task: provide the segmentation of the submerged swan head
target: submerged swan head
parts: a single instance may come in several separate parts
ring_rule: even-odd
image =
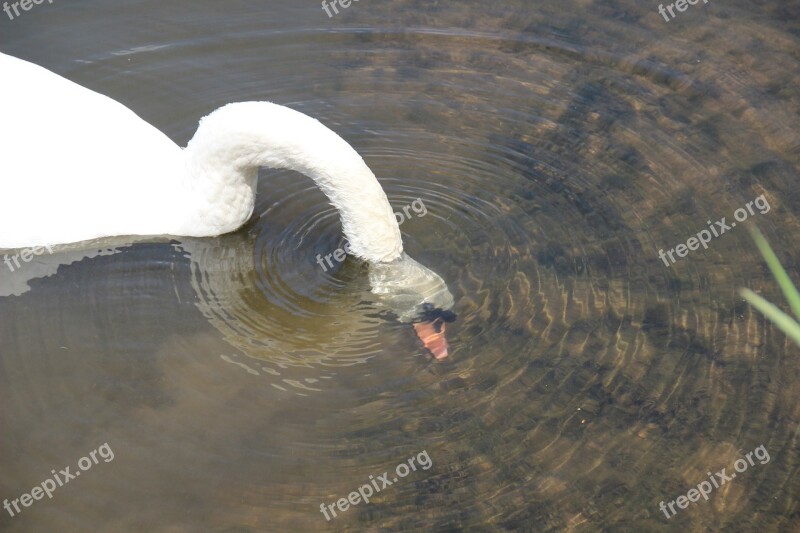
[[[372,292],[380,297],[382,301],[395,310],[401,321],[412,322],[423,317],[432,309],[451,310],[454,304],[453,298],[444,281],[439,275],[416,261],[403,252],[398,259],[392,261],[375,263],[370,264],[369,276]]]
[[[371,264],[369,275],[372,292],[380,297],[384,304],[396,313],[401,321],[412,322],[416,333],[427,349],[440,361],[448,356],[448,345],[445,335],[445,323],[455,321],[455,315],[451,310],[454,304],[453,298],[442,278],[404,253],[395,261]]]

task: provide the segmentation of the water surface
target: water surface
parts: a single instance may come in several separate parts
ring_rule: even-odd
[[[792,531],[798,528],[799,350],[737,297],[737,287],[749,286],[777,303],[783,300],[742,224],[668,267],[658,256],[763,194],[770,212],[752,214],[795,280],[800,278],[795,250],[798,223],[800,10],[790,2],[713,2],[697,4],[667,23],[650,4],[617,1],[381,2],[362,0],[330,19],[315,1],[135,2],[56,1],[9,20],[0,13],[0,50],[36,62],[125,104],[184,146],[201,116],[230,101],[271,100],[311,114],[339,133],[364,156],[398,211],[419,197],[428,209],[400,226],[408,253],[443,276],[455,296],[458,319],[448,330],[452,351],[448,362],[434,362],[408,326],[391,321],[370,298],[365,266],[352,258],[324,272],[315,260],[342,245],[337,214],[311,181],[293,172],[262,170],[255,216],[241,231],[214,239],[109,239],[91,248],[44,255],[14,273],[0,265],[0,498],[14,499],[107,441],[115,455],[14,517],[0,510],[0,529],[10,531],[754,531]],[[771,456],[668,520],[657,505],[674,499],[762,444]],[[328,522],[319,510],[424,450],[433,462]],[[13,105],[14,81],[7,79],[5,105]]]

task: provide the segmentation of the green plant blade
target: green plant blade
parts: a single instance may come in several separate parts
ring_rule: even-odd
[[[800,325],[793,318],[765,299],[748,289],[740,289],[740,295],[759,311],[763,314],[797,344],[800,345]]]
[[[778,283],[796,317],[800,320],[800,293],[797,289],[780,263],[777,257],[766,240],[756,226],[750,226],[749,230],[756,244]]]

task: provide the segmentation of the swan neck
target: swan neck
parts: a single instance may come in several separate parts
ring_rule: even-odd
[[[247,102],[224,106],[203,119],[195,135],[186,148],[188,169],[192,189],[207,197],[208,202],[220,204],[218,212],[239,211],[228,216],[229,220],[218,220],[218,224],[242,224],[250,217],[254,206],[258,167],[295,170],[311,178],[339,212],[344,232],[353,254],[372,263],[394,261],[402,255],[403,250],[399,227],[385,193],[374,175],[354,149],[333,131],[309,116],[285,107],[265,102]]]

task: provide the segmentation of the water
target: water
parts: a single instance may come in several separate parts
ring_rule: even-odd
[[[670,249],[763,194],[771,210],[748,217],[762,229],[795,280],[799,277],[794,245],[800,207],[796,183],[800,159],[797,4],[776,2],[700,2],[667,24],[652,5],[617,2],[362,2],[329,19],[317,2],[128,2],[124,6],[58,1],[37,5],[13,21],[0,14],[0,49],[30,60],[121,101],[184,146],[201,116],[230,101],[273,100],[317,117],[356,147],[379,178],[397,211],[421,198],[428,211],[401,224],[408,254],[441,274],[456,298],[457,322],[447,326],[452,356],[441,364],[425,353],[409,326],[390,321],[370,299],[364,266],[350,259],[324,272],[315,260],[342,245],[337,215],[311,181],[291,172],[262,171],[255,217],[238,233],[214,239],[111,239],[90,250],[45,254],[13,273],[0,267],[0,497],[13,499],[107,442],[115,455],[13,517],[0,510],[3,531],[503,531],[792,531],[798,529],[799,350],[737,297],[736,288],[748,285],[776,303],[784,301],[742,224],[667,268],[657,252]],[[762,444],[771,456],[667,520],[658,502],[674,500]],[[432,462],[327,522],[320,510],[425,450]]]

